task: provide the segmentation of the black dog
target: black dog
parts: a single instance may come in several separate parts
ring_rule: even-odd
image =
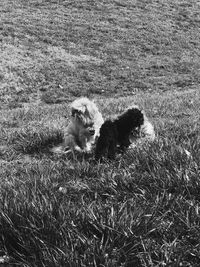
[[[115,120],[114,121],[108,120],[106,120],[103,124],[100,129],[100,137],[98,138],[95,153],[95,159],[98,160],[102,158],[102,157],[106,157],[110,159],[114,159],[118,148],[123,152],[130,145],[130,141],[129,139],[130,135],[136,132],[141,126],[144,122],[144,116],[142,112],[137,108],[131,108],[121,115]]]

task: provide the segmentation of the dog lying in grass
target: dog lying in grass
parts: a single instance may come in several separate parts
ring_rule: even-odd
[[[97,142],[96,146],[95,155],[95,159],[98,160],[104,157],[111,159],[115,158],[117,150],[124,152],[129,146],[134,147],[138,144],[154,141],[155,137],[155,133],[154,128],[150,121],[148,119],[144,112],[137,106],[133,106],[128,108],[128,110],[113,121],[111,120],[106,120],[103,124],[100,129],[100,136]]]
[[[100,129],[100,135],[97,141],[95,153],[95,159],[98,160],[104,157],[111,159],[115,158],[118,147],[122,152],[129,147],[131,143],[130,136],[137,133],[139,136],[139,131],[144,122],[144,116],[141,110],[136,107],[132,107],[125,112],[116,119],[112,121],[113,120],[106,120],[103,124]]]
[[[99,135],[99,130],[103,122],[103,118],[97,107],[95,103],[85,97],[77,99],[71,103],[71,120],[64,132],[64,140],[62,144],[52,149],[52,152],[62,153],[75,152],[75,151],[82,152],[91,152],[93,144],[94,144],[96,139]]]

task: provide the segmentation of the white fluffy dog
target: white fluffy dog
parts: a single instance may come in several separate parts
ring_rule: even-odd
[[[142,125],[137,129],[133,132],[131,134],[129,137],[129,138],[131,145],[130,147],[134,147],[138,144],[146,143],[148,142],[152,142],[154,141],[156,137],[154,127],[152,123],[149,120],[146,115],[144,111],[139,108],[139,107],[135,105],[131,107],[134,108],[132,107],[136,108],[142,112],[143,113],[143,117],[144,121]]]
[[[103,123],[103,118],[96,105],[94,102],[85,97],[77,99],[71,103],[71,121],[67,127],[64,131],[64,140],[62,144],[52,149],[53,152],[57,152],[66,153],[70,152],[74,153],[74,151],[83,152],[91,152],[92,146],[95,142],[96,138],[99,136],[99,132],[100,128]]]

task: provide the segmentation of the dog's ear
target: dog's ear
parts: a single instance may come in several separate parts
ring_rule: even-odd
[[[71,116],[74,117],[75,117],[75,116],[78,112],[76,109],[72,108],[71,112]]]
[[[75,119],[78,120],[76,119],[81,120],[82,120],[82,112],[79,110],[72,108],[71,112],[71,116]]]

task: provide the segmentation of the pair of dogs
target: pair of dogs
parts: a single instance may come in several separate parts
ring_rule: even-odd
[[[53,148],[53,152],[73,153],[76,151],[89,153],[96,142],[95,155],[95,159],[98,160],[104,157],[110,159],[114,159],[117,152],[118,151],[124,152],[131,144],[133,146],[137,140],[141,140],[143,139],[151,141],[155,140],[155,134],[153,126],[149,121],[143,111],[138,108],[138,106],[133,106],[129,108],[122,114],[113,120],[108,119],[104,122],[102,115],[99,111],[95,103],[87,98],[83,97],[72,102],[71,107],[71,120],[68,126],[65,130],[63,143],[57,147]]]

